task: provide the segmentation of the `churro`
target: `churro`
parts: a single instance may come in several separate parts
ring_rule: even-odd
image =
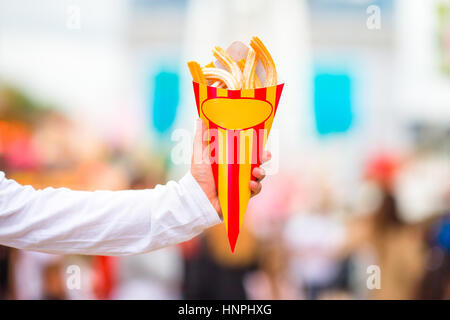
[[[259,38],[255,36],[250,40],[250,46],[255,50],[258,57],[261,61],[264,67],[266,76],[265,83],[265,87],[277,85],[277,75],[275,65],[273,60],[270,54],[265,46]]]
[[[240,42],[235,42],[228,50],[228,52],[217,46],[213,49],[213,55],[219,61],[207,63],[203,68],[196,62],[192,61],[188,62],[188,66],[194,81],[203,84],[219,88],[224,88],[232,90],[246,89],[250,89],[273,86],[277,85],[277,74],[275,65],[271,55],[261,40],[257,37],[252,37],[246,58],[243,58],[245,55],[246,46]],[[260,60],[265,72],[265,82],[263,86],[255,70]],[[217,63],[221,68],[216,68]]]
[[[226,86],[224,82],[220,80],[215,80],[217,81],[211,80],[212,82],[211,86],[214,87],[221,88],[225,88]]]
[[[217,68],[202,68],[202,72],[204,75],[206,79],[220,80],[221,81],[225,84],[228,89],[235,90],[240,89],[240,86],[236,79],[234,78],[232,74],[225,70]]]
[[[213,55],[217,58],[220,63],[222,63],[235,79],[237,83],[237,88],[234,89],[241,89],[243,81],[242,71],[239,67],[238,63],[232,59],[230,55],[224,50],[220,47],[216,46],[213,51]]]
[[[241,59],[238,61],[238,65],[242,72],[244,71],[245,63],[246,63],[246,59]]]
[[[195,81],[202,84],[207,84],[207,82],[205,76],[202,71],[202,69],[198,63],[194,61],[189,61],[187,64],[188,66],[193,79]]]
[[[249,48],[245,65],[243,73],[244,82],[243,83],[243,89],[249,89],[254,88],[255,84],[255,71],[257,62],[256,57],[256,52],[251,48]]]

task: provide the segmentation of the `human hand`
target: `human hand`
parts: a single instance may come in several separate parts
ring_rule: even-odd
[[[208,153],[203,151],[208,147],[208,141],[202,138],[206,135],[207,130],[206,126],[202,120],[198,118],[196,131],[194,139],[193,154],[191,164],[191,173],[206,195],[216,211],[217,211],[220,217],[222,217],[218,195],[215,184],[212,169],[208,157]],[[262,187],[261,182],[265,177],[265,173],[264,169],[260,167],[253,168],[252,174],[256,179],[256,181],[250,181],[249,186],[251,192],[251,196],[257,195],[261,190]],[[271,159],[271,153],[268,151],[264,151],[262,155],[262,161],[263,163]]]

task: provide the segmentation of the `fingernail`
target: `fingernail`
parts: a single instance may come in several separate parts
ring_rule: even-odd
[[[259,169],[260,171],[260,173],[263,177],[265,174],[265,170],[264,169],[260,167]]]

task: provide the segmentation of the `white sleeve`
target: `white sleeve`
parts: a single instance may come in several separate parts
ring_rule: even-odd
[[[0,244],[16,248],[61,254],[118,255],[122,255],[142,253],[188,240],[200,233],[205,229],[221,222],[219,216],[194,178],[188,172],[178,183],[172,181],[164,185],[158,185],[155,189],[115,191],[73,191],[65,188],[36,190],[30,186],[23,186],[14,181],[5,178],[4,173],[0,171]]]

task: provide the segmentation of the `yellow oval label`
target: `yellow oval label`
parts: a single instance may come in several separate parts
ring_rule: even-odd
[[[202,111],[208,119],[220,127],[233,130],[246,129],[257,125],[263,122],[269,118],[272,112],[272,105],[266,101],[254,99],[236,98],[238,99],[220,98],[215,98],[204,101],[202,105]]]

